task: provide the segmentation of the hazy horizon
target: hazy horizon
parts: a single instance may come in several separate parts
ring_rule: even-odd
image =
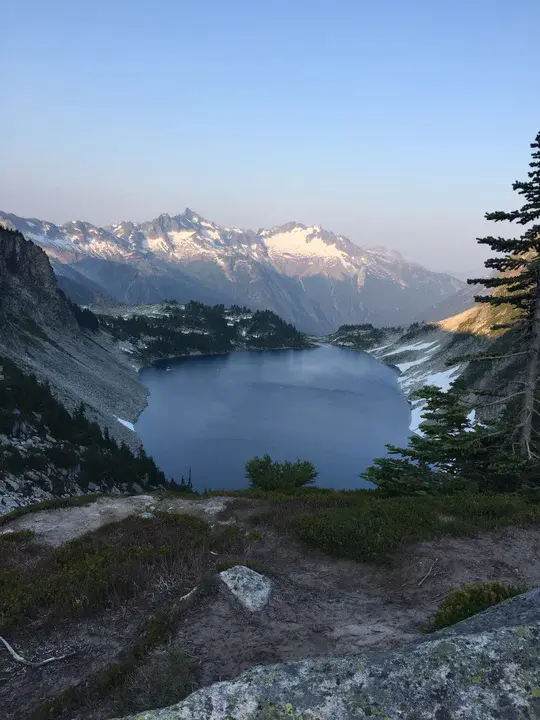
[[[6,31],[0,51],[4,97],[9,99],[9,111],[0,115],[0,205],[5,211],[59,223],[78,218],[102,226],[123,220],[144,221],[163,213],[176,214],[188,206],[220,225],[257,229],[293,221],[320,225],[363,246],[384,245],[429,268],[459,274],[479,271],[485,254],[474,238],[497,232],[483,218],[486,211],[511,208],[520,200],[511,190],[512,181],[526,177],[531,142],[539,128],[540,88],[530,77],[540,62],[540,47],[535,38],[540,6],[535,0],[456,2],[446,6],[421,0],[362,3],[352,0],[253,3],[246,0],[185,2],[132,3],[125,0],[72,3],[65,0],[3,0]]]

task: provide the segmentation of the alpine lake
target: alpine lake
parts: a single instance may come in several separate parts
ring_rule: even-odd
[[[397,371],[366,354],[321,344],[314,349],[300,350],[244,351],[225,355],[192,356],[159,362],[141,372],[141,379],[150,392],[147,406],[138,419],[136,429],[147,451],[167,475],[178,481],[191,473],[194,490],[240,489],[247,487],[244,467],[247,460],[256,455],[270,455],[273,460],[310,460],[318,471],[317,484],[324,487],[352,489],[371,486],[358,476],[375,458],[386,454],[385,444],[405,445],[409,436],[410,406],[398,383]]]

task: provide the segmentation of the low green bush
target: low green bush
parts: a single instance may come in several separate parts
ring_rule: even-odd
[[[246,462],[246,476],[249,480],[250,488],[269,491],[293,492],[298,489],[313,483],[318,474],[313,464],[308,461],[298,460],[294,462],[286,461],[282,463],[272,460],[268,454],[261,458],[256,456]]]
[[[452,590],[446,599],[442,602],[433,619],[425,629],[426,632],[433,632],[454,625],[459,622],[475,615],[503,601],[526,592],[527,586],[511,585],[500,582],[484,582],[464,585],[459,589]]]
[[[328,504],[325,508],[315,503],[295,501],[277,508],[273,515],[273,523],[279,526],[285,519],[300,539],[331,554],[361,561],[383,561],[394,551],[405,545],[422,540],[451,535],[467,535],[482,530],[492,530],[511,525],[526,526],[540,522],[540,506],[529,502],[520,494],[501,494],[463,493],[446,496],[407,496],[391,498],[384,498],[374,493],[370,499],[364,497],[353,505]]]
[[[197,583],[204,568],[210,564],[209,553],[212,540],[223,551],[237,551],[238,539],[221,530],[213,539],[207,522],[193,516],[156,513],[152,520],[129,517],[117,523],[113,523],[65,544],[30,572],[20,569],[6,569],[0,572],[0,632],[23,620],[53,621],[61,617],[87,615],[106,608],[116,608],[132,597],[152,587],[159,577],[177,585],[180,591],[189,590]]]
[[[313,515],[299,516],[292,525],[300,539],[331,554],[360,561],[381,561],[403,544],[432,533],[435,520],[433,512],[428,506],[412,502],[406,502],[400,498],[397,502],[393,500],[376,500],[356,508],[343,508],[327,509]]]
[[[31,529],[0,533],[0,549],[2,544],[3,543],[23,543],[29,541],[35,537],[35,531]]]

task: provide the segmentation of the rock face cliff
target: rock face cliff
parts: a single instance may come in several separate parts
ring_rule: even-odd
[[[540,717],[540,588],[507,601],[452,627],[429,636],[424,640],[387,652],[372,652],[348,658],[328,658],[252,668],[231,682],[220,682],[197,692],[175,706],[130,716],[129,720],[285,720],[357,720],[369,718],[385,718],[393,720],[455,720],[534,719]]]
[[[71,410],[77,407],[81,401],[87,406],[90,418],[109,428],[113,435],[134,445],[135,434],[119,423],[117,417],[133,420],[146,404],[146,392],[138,378],[137,369],[108,334],[101,332],[92,332],[80,325],[75,308],[58,289],[56,278],[46,253],[32,241],[27,240],[18,232],[0,227],[0,357],[14,361],[18,367],[34,373],[42,380],[47,380],[56,396]]]
[[[60,295],[55,275],[45,253],[36,244],[26,240],[19,232],[0,228],[0,325],[5,341],[14,342],[15,338],[37,327],[62,328],[65,333],[75,333],[78,328],[74,315],[65,299]]]
[[[72,412],[84,402],[88,421],[97,421],[119,440],[124,440],[133,448],[138,444],[137,435],[118,421],[118,417],[132,420],[145,405],[146,393],[134,368],[107,333],[89,330],[81,320],[81,311],[71,303],[59,289],[55,275],[45,252],[18,232],[0,227],[0,514],[32,502],[62,495],[96,491],[116,492],[128,489],[130,484],[139,491],[147,485],[144,473],[137,479],[132,473],[126,482],[105,477],[106,473],[85,472],[85,448],[92,444],[104,457],[116,452],[115,445],[104,443],[98,428],[88,428],[86,421],[81,421],[80,436],[67,432],[66,427],[72,423],[63,406]],[[25,373],[35,374],[40,381],[48,381],[50,388],[42,391]],[[151,485],[159,484],[163,478],[157,477]]]

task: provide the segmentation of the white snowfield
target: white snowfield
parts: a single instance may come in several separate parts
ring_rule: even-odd
[[[405,394],[410,394],[422,387],[429,386],[435,386],[446,392],[450,389],[451,384],[456,380],[464,369],[463,363],[448,368],[444,367],[444,360],[437,357],[438,351],[445,351],[444,341],[437,339],[432,341],[421,341],[405,344],[393,343],[373,348],[370,352],[375,353],[377,357],[385,360],[394,356],[406,353],[411,358],[395,365],[401,372],[398,381]],[[423,420],[423,413],[426,402],[420,399],[412,399],[411,406],[410,430],[414,433],[419,434],[419,427]],[[470,421],[474,423],[475,413],[473,409],[470,416]],[[390,347],[388,352],[380,353]],[[445,368],[440,370],[434,370],[438,367]],[[419,356],[415,357],[416,352]]]
[[[187,209],[184,213],[173,217],[165,215],[145,223],[122,222],[106,227],[98,227],[86,222],[71,221],[59,226],[35,219],[16,218],[17,228],[55,257],[63,262],[84,257],[91,257],[128,263],[140,260],[183,264],[197,259],[211,261],[226,269],[231,262],[265,262],[288,275],[291,264],[305,266],[304,273],[336,272],[363,278],[367,268],[371,274],[405,286],[400,268],[412,266],[404,261],[399,253],[381,248],[362,248],[344,236],[325,231],[319,225],[307,226],[300,223],[293,223],[265,230],[254,231],[223,227],[202,218]]]
[[[121,418],[117,417],[117,421],[127,428],[134,432],[136,432],[136,430],[134,424],[128,421]]]
[[[387,353],[383,353],[383,357],[388,357],[397,354],[409,351],[417,351],[426,349],[431,347],[434,345],[438,345],[438,341],[433,341],[431,342],[419,342],[403,346],[399,346],[398,348]]]

